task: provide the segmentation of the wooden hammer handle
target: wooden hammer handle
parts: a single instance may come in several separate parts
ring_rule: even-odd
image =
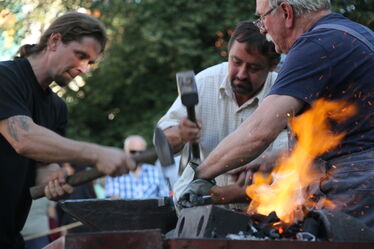
[[[65,182],[74,187],[75,186],[86,183],[101,177],[105,175],[94,168],[91,169],[78,172],[73,175],[67,177]],[[152,163],[157,159],[157,155],[155,149],[153,148],[151,149],[146,151],[141,154],[137,155],[135,155],[131,158],[138,164],[139,163]],[[44,196],[44,189],[47,184],[42,185],[34,186],[30,188],[30,192],[32,199],[36,199],[40,198]]]
[[[67,177],[65,182],[72,186],[75,186],[86,183],[103,176],[104,174],[100,172],[95,168],[93,168],[89,170],[84,170],[76,173],[73,175]],[[32,199],[36,199],[40,198],[44,196],[44,188],[45,188],[47,184],[41,184],[43,185],[34,186],[30,188],[30,192]]]
[[[195,110],[194,106],[190,107],[187,107],[187,116],[189,120],[196,123],[197,122],[196,119]],[[193,143],[191,144],[192,148],[192,154],[193,158],[198,159],[200,159],[200,151],[199,144],[197,143]]]

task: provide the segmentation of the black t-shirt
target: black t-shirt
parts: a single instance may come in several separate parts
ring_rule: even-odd
[[[38,83],[35,75],[30,64],[27,59],[14,59],[16,60],[0,62],[0,120],[1,120],[17,115],[22,115],[30,117],[37,124],[60,134],[64,135],[65,128],[67,121],[67,110],[66,105],[51,89],[43,90]],[[2,200],[0,207],[0,248],[24,248],[24,243],[19,231],[23,228],[31,203],[31,198],[29,192],[29,187],[33,186],[35,181],[35,161],[19,155],[16,152],[2,135],[0,135],[0,165],[1,169],[0,180],[0,196]]]

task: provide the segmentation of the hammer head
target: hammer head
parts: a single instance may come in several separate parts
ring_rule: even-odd
[[[176,74],[177,85],[179,94],[181,98],[182,104],[188,107],[190,107],[194,106],[198,104],[198,93],[196,85],[195,76],[194,72],[192,70],[190,71],[180,72]]]
[[[161,129],[157,126],[156,126],[154,131],[154,135],[153,139],[154,147],[156,151],[160,163],[163,167],[168,166],[174,165],[175,163],[173,154],[172,149],[166,137]]]

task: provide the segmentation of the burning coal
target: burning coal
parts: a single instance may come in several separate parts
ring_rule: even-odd
[[[328,205],[332,208],[333,204],[327,200],[320,200],[316,202],[312,200],[312,194],[309,190],[313,184],[320,182],[321,174],[314,166],[314,160],[319,156],[335,148],[345,135],[345,133],[334,134],[330,128],[330,121],[342,122],[353,115],[356,111],[355,106],[344,101],[336,101],[318,100],[312,105],[311,109],[299,116],[291,120],[290,125],[292,130],[297,138],[297,143],[289,156],[284,156],[278,163],[270,175],[264,175],[261,173],[255,173],[253,180],[253,184],[247,187],[246,193],[252,200],[248,210],[248,214],[258,214],[267,215],[275,211],[276,214],[283,223],[290,224],[294,223],[303,219],[308,210]]]

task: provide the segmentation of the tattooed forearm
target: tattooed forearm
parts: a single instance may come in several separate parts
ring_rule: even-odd
[[[9,133],[12,137],[14,139],[19,142],[18,137],[18,129],[23,129],[21,130],[28,131],[29,129],[29,123],[28,125],[29,118],[24,116],[15,116],[8,119],[7,128]]]

